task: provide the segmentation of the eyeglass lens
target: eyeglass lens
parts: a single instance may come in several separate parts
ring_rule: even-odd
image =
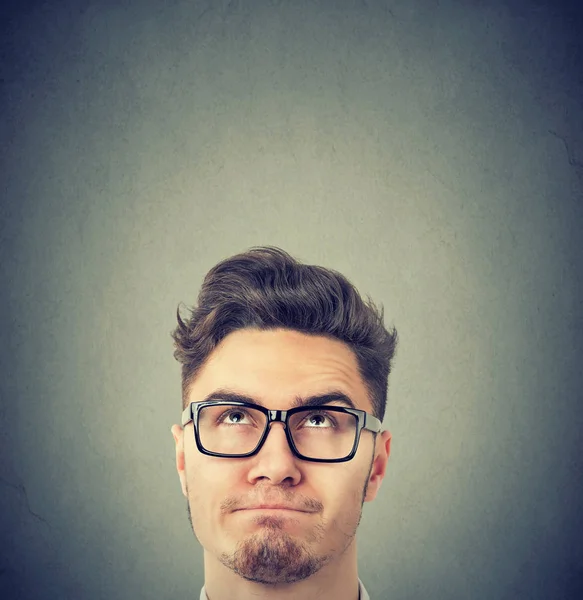
[[[288,427],[295,445],[299,453],[307,458],[330,459],[344,458],[350,454],[354,445],[357,429],[357,419],[355,415],[317,408],[307,408],[291,415],[288,422]],[[198,430],[200,442],[205,449],[211,452],[230,455],[246,454],[254,451],[264,433],[267,423],[267,416],[259,410],[235,405],[216,405],[202,407],[199,413]]]

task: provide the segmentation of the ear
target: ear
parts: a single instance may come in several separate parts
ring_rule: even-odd
[[[364,501],[369,502],[375,499],[384,478],[390,453],[391,433],[387,430],[380,433],[377,437],[375,451],[375,455],[369,477],[367,491]]]
[[[183,494],[186,498],[187,496],[185,466],[184,443],[184,430],[178,425],[176,424],[172,426],[171,431],[175,442],[176,462],[176,467],[180,481]]]

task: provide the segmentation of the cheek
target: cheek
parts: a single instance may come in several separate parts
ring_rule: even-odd
[[[186,460],[186,477],[188,497],[192,504],[196,504],[201,511],[215,510],[219,508],[221,503],[239,487],[242,476],[240,468],[226,460],[209,457],[209,460],[200,459]]]
[[[351,461],[350,463],[336,465],[336,469],[326,474],[322,473],[315,476],[314,481],[315,489],[320,492],[325,507],[328,507],[336,512],[349,512],[354,510],[355,506],[360,508],[362,501],[363,489],[365,485],[368,470],[365,465],[361,465]]]
[[[221,505],[229,494],[229,490],[233,490],[235,484],[234,475],[231,473],[232,469],[225,465],[217,465],[201,461],[191,460],[186,463],[187,498],[190,508],[191,521],[195,532],[199,540],[208,546],[212,545],[212,541],[218,534],[217,526],[220,530],[221,516]]]

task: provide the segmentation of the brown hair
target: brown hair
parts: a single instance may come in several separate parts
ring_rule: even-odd
[[[377,308],[369,297],[364,301],[354,286],[341,273],[318,266],[302,264],[278,247],[255,247],[220,262],[207,273],[198,296],[198,305],[191,309],[189,319],[182,319],[179,306],[177,313],[178,326],[172,334],[175,344],[174,356],[182,365],[182,388],[183,408],[187,402],[189,387],[206,360],[222,339],[235,330],[246,328],[270,329],[281,328],[296,330],[308,334],[325,336],[345,342],[355,354],[360,373],[367,388],[375,415],[382,421],[384,417],[389,374],[397,343],[396,329],[387,330],[383,324],[384,307]]]

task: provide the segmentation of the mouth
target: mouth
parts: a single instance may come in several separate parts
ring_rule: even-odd
[[[242,511],[254,511],[275,512],[279,512],[283,513],[287,512],[300,513],[307,513],[307,511],[286,506],[255,506],[257,507],[252,507],[240,509],[237,510]]]
[[[296,509],[283,508],[275,507],[259,507],[257,508],[253,508],[247,509],[245,510],[262,511],[284,512],[303,512],[305,511],[300,511]]]

